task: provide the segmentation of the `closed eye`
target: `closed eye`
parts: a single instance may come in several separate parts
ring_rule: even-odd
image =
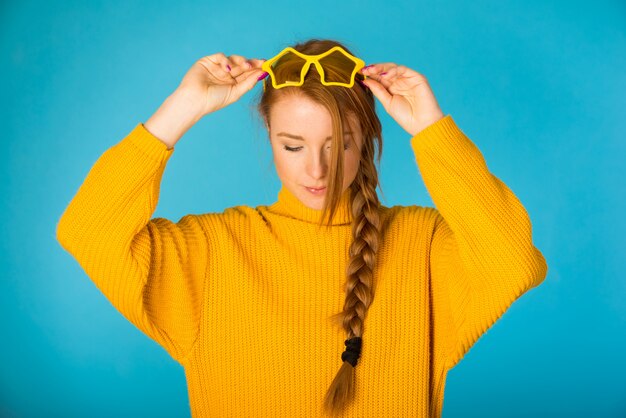
[[[293,148],[286,145],[285,144],[284,149],[291,152],[296,152],[302,149],[302,147],[297,147]],[[345,146],[344,144],[344,150],[347,150],[349,147],[350,146],[346,144]],[[327,148],[330,149],[330,147]]]

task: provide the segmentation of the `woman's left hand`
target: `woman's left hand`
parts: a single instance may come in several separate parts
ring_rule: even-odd
[[[380,101],[385,109],[410,135],[414,136],[430,125],[441,119],[445,116],[441,110],[425,76],[407,67],[393,63],[379,63],[364,67],[359,71],[367,77],[363,82]]]

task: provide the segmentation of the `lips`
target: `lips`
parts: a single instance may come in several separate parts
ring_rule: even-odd
[[[325,194],[326,192],[326,188],[325,186],[320,188],[312,188],[305,186],[304,186],[309,192],[317,196],[321,196]]]

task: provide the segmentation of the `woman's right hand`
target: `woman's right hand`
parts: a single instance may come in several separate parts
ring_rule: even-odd
[[[202,117],[216,111],[233,103],[255,86],[259,77],[265,73],[261,68],[265,59],[247,59],[240,55],[231,55],[227,57],[224,53],[219,52],[202,58],[195,62],[185,75],[177,89],[183,91],[197,109],[198,115]]]

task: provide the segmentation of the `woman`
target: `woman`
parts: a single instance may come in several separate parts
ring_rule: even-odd
[[[532,242],[530,220],[522,204],[507,186],[490,173],[480,151],[440,109],[424,75],[396,63],[380,63],[357,69],[339,56],[319,58],[340,43],[315,39],[293,46],[311,65],[304,74],[302,58],[272,60],[272,77],[266,77],[258,108],[267,130],[281,186],[276,203],[253,208],[243,205],[225,209],[222,213],[188,214],[175,223],[163,218],[151,218],[157,204],[163,171],[180,137],[198,120],[238,100],[266,75],[262,60],[218,53],[199,59],[156,113],[98,159],[57,225],[57,237],[111,302],[132,323],[166,349],[186,370],[192,416],[255,416],[440,417],[446,376],[484,332],[525,292],[541,283],[547,274],[546,260]],[[435,207],[381,205],[376,192],[378,176],[374,161],[376,146],[382,151],[382,127],[376,114],[374,96],[411,137],[409,142]],[[352,75],[350,83],[332,86],[327,81]],[[302,84],[280,85],[284,80],[299,80]]]

